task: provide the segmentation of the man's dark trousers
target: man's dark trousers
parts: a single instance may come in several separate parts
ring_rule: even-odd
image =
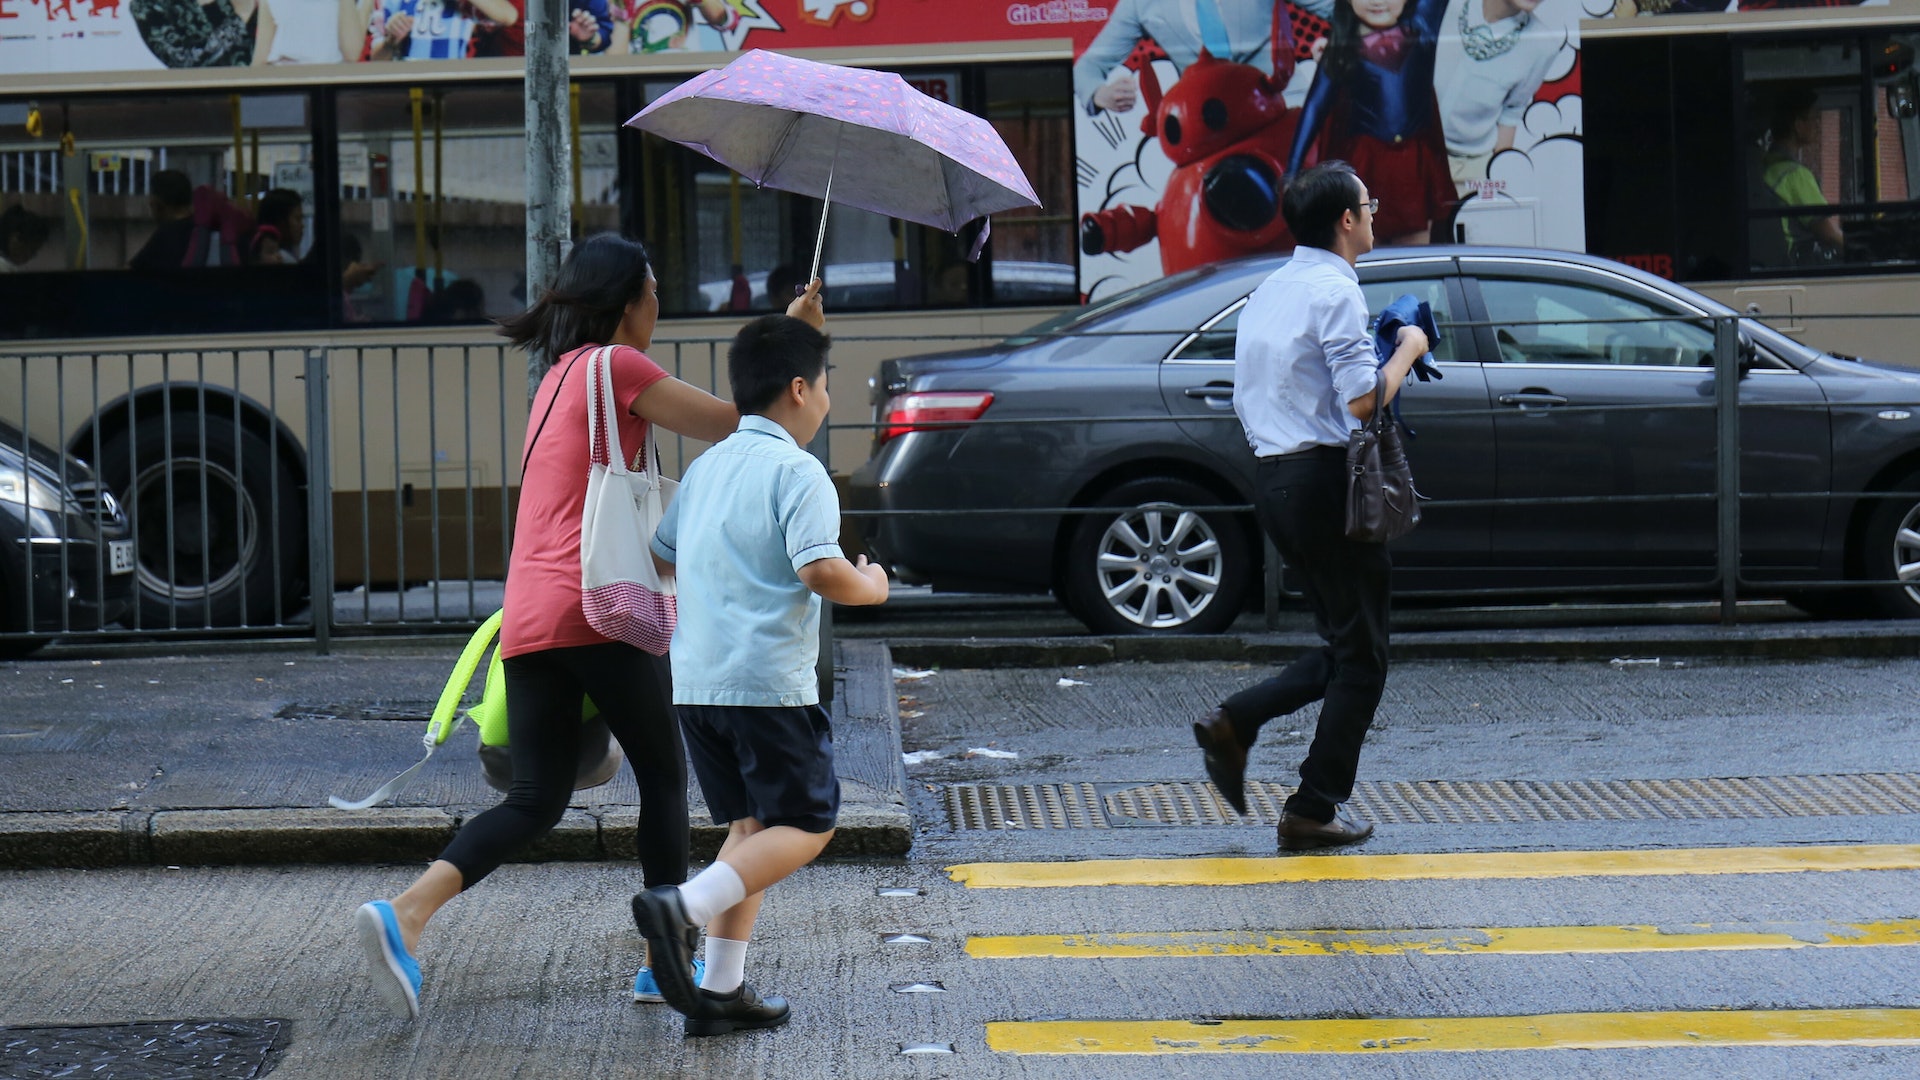
[[[1223,705],[1243,745],[1251,746],[1261,724],[1318,700],[1322,706],[1314,738],[1300,770],[1301,785],[1287,801],[1286,810],[1323,822],[1333,819],[1336,806],[1351,797],[1360,750],[1382,695],[1388,661],[1389,581],[1391,562],[1385,545],[1352,541],[1344,535],[1347,478],[1344,447],[1319,446],[1303,452],[1260,459],[1257,467],[1255,505],[1259,521],[1290,569],[1296,571],[1324,646],[1302,654],[1276,676],[1230,697]]]

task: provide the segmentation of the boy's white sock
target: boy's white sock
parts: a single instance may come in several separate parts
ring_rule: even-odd
[[[746,893],[743,881],[735,871],[724,862],[716,860],[693,878],[679,887],[683,904],[690,919],[695,925],[703,927],[716,916],[744,900]]]
[[[730,994],[743,984],[744,977],[744,961],[749,942],[708,936],[706,940],[706,969],[700,985],[701,989],[720,994]]]

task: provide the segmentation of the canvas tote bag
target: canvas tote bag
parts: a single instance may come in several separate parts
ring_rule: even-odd
[[[609,347],[601,347],[590,356],[587,387],[590,469],[581,527],[582,603],[584,618],[593,629],[611,639],[628,643],[655,655],[665,655],[678,617],[673,580],[662,581],[654,566],[649,544],[678,485],[661,474],[652,423],[647,424],[646,444],[630,470],[620,444]]]

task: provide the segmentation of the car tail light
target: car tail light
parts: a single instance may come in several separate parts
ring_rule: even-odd
[[[993,402],[995,396],[990,392],[964,391],[911,392],[895,396],[887,402],[879,440],[883,442],[915,430],[937,429],[943,425],[970,423],[980,418]]]

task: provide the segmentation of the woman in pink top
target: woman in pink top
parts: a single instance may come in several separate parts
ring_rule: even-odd
[[[671,376],[645,355],[659,314],[658,288],[642,244],[604,233],[574,246],[555,283],[529,310],[503,321],[502,333],[516,345],[555,357],[532,403],[501,630],[513,782],[504,802],[467,822],[435,862],[403,894],[361,906],[355,918],[378,992],[407,1017],[417,1016],[420,975],[414,956],[422,929],[440,907],[556,825],[571,799],[579,754],[583,694],[595,702],[634,771],[642,801],[636,846],[647,886],[684,881],[688,862],[687,761],[670,693],[668,660],[602,636],[588,625],[581,609],[581,524],[590,461],[586,431],[587,353],[601,345],[614,345],[610,358],[622,448],[643,447],[649,424],[713,443],[733,432],[739,417],[734,405]],[[793,301],[814,323],[822,320],[817,281],[806,297]],[[653,985],[645,968],[636,984]]]

